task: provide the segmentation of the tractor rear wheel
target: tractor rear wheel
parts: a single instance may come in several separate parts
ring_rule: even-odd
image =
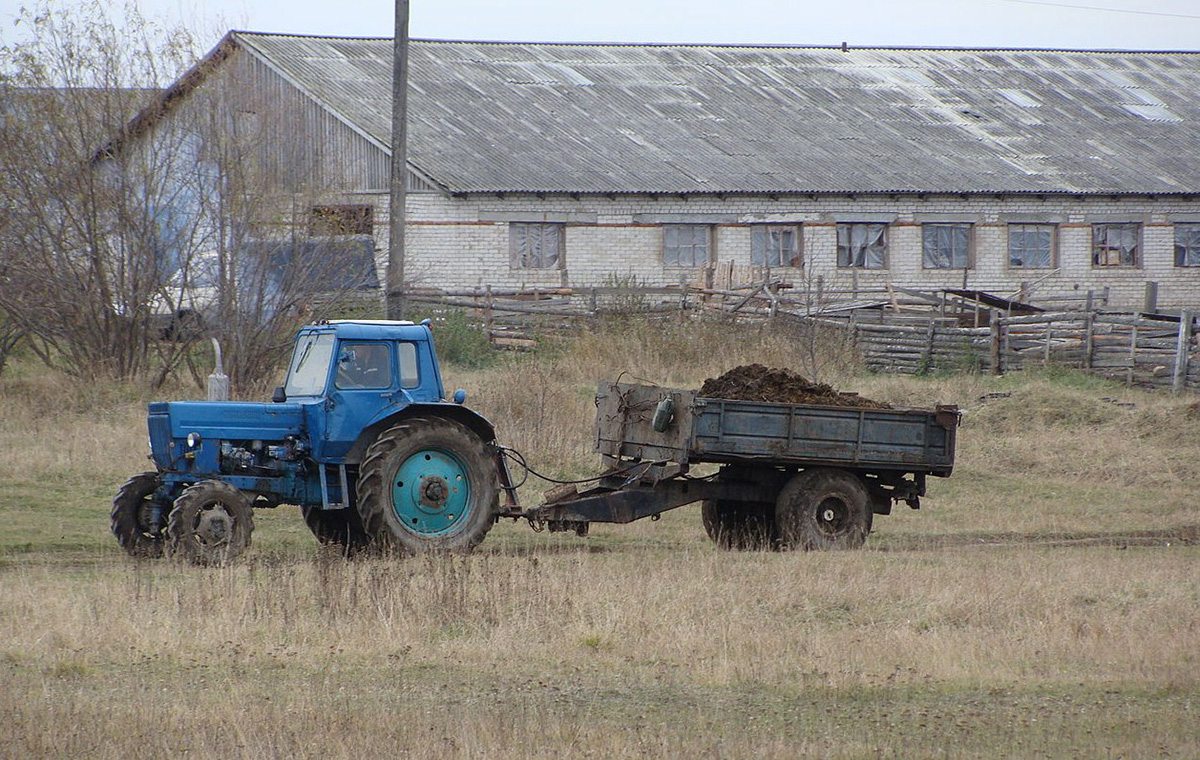
[[[164,537],[161,529],[156,531],[151,528],[150,511],[156,507],[152,498],[160,483],[158,472],[146,472],[135,476],[122,485],[114,499],[110,517],[111,529],[121,547],[131,556],[138,558],[156,558],[163,555]]]
[[[250,544],[253,527],[253,510],[249,498],[237,488],[221,481],[207,480],[188,486],[176,500],[168,522],[168,551],[171,556],[180,558],[196,565],[218,565],[227,563],[239,557]]]
[[[828,468],[813,468],[796,474],[783,488],[776,503],[775,518],[781,540],[785,548],[811,550],[856,549],[862,546],[871,529],[873,516],[867,490],[861,479],[850,472]]]
[[[367,547],[370,542],[370,536],[364,530],[360,516],[356,509],[350,508],[335,510],[324,510],[314,506],[306,506],[301,508],[305,523],[321,545],[340,547],[347,556],[354,554]]]
[[[777,534],[773,516],[773,505],[763,503],[726,500],[707,500],[702,502],[701,511],[702,521],[707,535],[719,548],[729,550],[762,550],[772,548],[776,542]]]
[[[498,469],[485,444],[476,434],[457,422],[443,418],[425,417],[403,420],[380,434],[367,450],[358,478],[358,507],[366,533],[381,546],[406,553],[429,551],[468,551],[481,542],[494,523],[498,509]]]

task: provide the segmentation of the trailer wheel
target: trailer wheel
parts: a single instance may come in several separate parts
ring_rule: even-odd
[[[152,498],[160,483],[158,472],[146,472],[135,476],[122,485],[114,499],[110,519],[111,529],[121,547],[133,558],[157,558],[163,555],[164,538],[161,530],[156,532],[151,529],[149,511],[155,507]]]
[[[249,498],[237,488],[221,481],[207,480],[188,486],[176,500],[168,522],[168,553],[195,565],[218,565],[227,563],[239,557],[250,544],[253,527],[253,511]]]
[[[869,503],[869,493],[860,478],[847,471],[825,468],[813,468],[795,475],[783,488],[776,503],[775,518],[782,544],[787,548],[810,550],[856,549],[861,547],[871,529],[873,515]]]
[[[306,524],[320,544],[340,547],[345,555],[352,555],[367,547],[370,542],[370,537],[364,530],[360,516],[356,509],[323,510],[314,506],[303,506],[302,513]]]
[[[704,500],[701,506],[701,517],[707,535],[719,548],[729,550],[760,550],[772,548],[776,542],[778,535],[773,517],[772,505],[758,502],[744,502],[728,500]]]
[[[498,469],[483,440],[461,424],[444,418],[414,418],[400,422],[380,434],[367,450],[358,477],[358,507],[366,534],[382,546],[405,553],[443,550],[467,552],[481,542],[495,521],[498,508]]]

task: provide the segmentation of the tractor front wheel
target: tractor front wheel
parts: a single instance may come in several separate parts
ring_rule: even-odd
[[[160,483],[158,472],[146,472],[135,476],[122,485],[114,499],[110,517],[111,529],[121,547],[131,556],[138,558],[157,558],[163,555],[164,536],[161,528],[162,516],[157,520],[160,524],[157,529],[153,526],[152,511],[158,507],[152,498]]]
[[[366,533],[382,546],[405,553],[445,550],[466,552],[481,542],[495,521],[498,508],[498,469],[483,440],[459,423],[444,418],[422,417],[401,421],[385,431],[369,446],[360,469],[357,491],[358,507]]]
[[[237,488],[221,481],[207,480],[188,486],[176,500],[168,522],[168,550],[171,556],[180,558],[196,565],[221,565],[238,558],[250,544],[253,527],[253,510],[249,498]]]

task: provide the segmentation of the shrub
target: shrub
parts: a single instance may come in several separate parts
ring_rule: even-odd
[[[496,354],[484,329],[462,310],[447,310],[434,317],[433,330],[439,361],[469,368],[483,368],[496,362]]]

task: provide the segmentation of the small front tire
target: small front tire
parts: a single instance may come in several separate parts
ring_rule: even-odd
[[[237,488],[221,481],[209,480],[200,482],[186,488],[175,501],[168,523],[168,550],[171,556],[182,559],[194,565],[220,565],[239,558],[250,545],[253,528],[253,510],[249,498]]]
[[[131,556],[137,558],[157,558],[162,556],[164,549],[164,538],[161,528],[162,517],[157,518],[161,527],[156,531],[152,526],[151,511],[159,507],[152,498],[160,483],[158,472],[146,472],[135,476],[121,486],[114,500],[110,518],[111,529],[121,547]]]

